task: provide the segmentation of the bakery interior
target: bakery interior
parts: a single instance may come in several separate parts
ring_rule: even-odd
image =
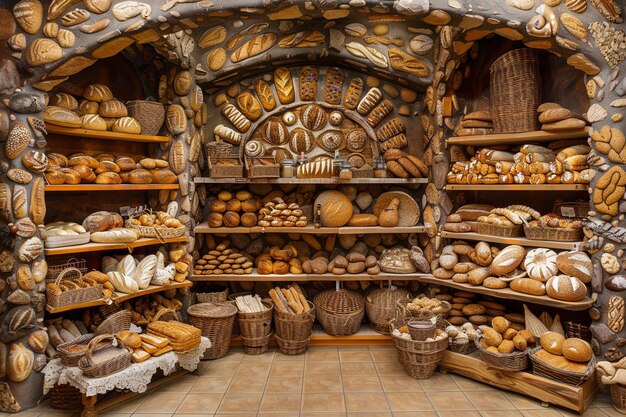
[[[625,245],[626,142],[624,131],[626,36],[620,0],[316,0],[218,1],[21,0],[0,2],[0,225],[0,415],[45,416],[347,416],[612,416],[626,414]]]

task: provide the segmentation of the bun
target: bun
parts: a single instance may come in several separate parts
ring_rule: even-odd
[[[251,212],[246,212],[248,213],[244,213],[241,217],[241,222],[242,226],[247,227],[251,227],[255,226],[257,222],[257,218],[256,214]]]
[[[104,101],[100,103],[98,111],[99,115],[106,118],[117,118],[126,117],[128,114],[127,108],[121,101],[113,99],[113,100]]]
[[[207,220],[209,227],[215,228],[220,227],[222,227],[223,223],[223,215],[220,213],[210,213],[208,216]]]
[[[137,134],[141,134],[141,125],[134,118],[130,117],[122,117],[118,119],[113,123],[112,130],[119,133]]]
[[[223,220],[224,226],[229,227],[235,227],[239,226],[240,222],[240,217],[238,213],[233,211],[227,211],[223,216]]]
[[[213,213],[222,213],[226,211],[227,206],[225,202],[221,200],[211,200],[209,204],[209,211]]]
[[[540,339],[540,343],[541,347],[550,353],[557,355],[562,355],[563,345],[565,341],[564,336],[555,332],[549,331],[541,335]]]
[[[77,112],[79,116],[83,116],[88,114],[97,115],[98,113],[99,108],[99,104],[96,102],[85,100],[81,100]]]
[[[111,100],[113,99],[113,95],[110,89],[106,85],[100,84],[94,84],[90,85],[84,89],[82,94],[85,99],[91,101],[100,103],[101,102]]]

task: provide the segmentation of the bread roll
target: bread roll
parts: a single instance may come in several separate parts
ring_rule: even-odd
[[[207,221],[208,225],[213,228],[220,227],[223,225],[223,215],[220,213],[210,213],[208,216]]]
[[[568,338],[563,342],[562,349],[562,353],[565,358],[574,362],[587,363],[591,360],[593,356],[593,352],[591,347],[589,343],[584,340],[577,338]]]
[[[245,213],[241,216],[241,225],[245,227],[251,227],[255,226],[257,222],[257,218],[256,214],[249,212]]]
[[[223,220],[224,226],[229,227],[235,227],[239,226],[240,222],[240,217],[238,213],[233,211],[226,211],[223,216]]]
[[[562,355],[563,345],[565,341],[564,336],[555,332],[549,331],[541,335],[540,339],[540,343],[541,347],[550,353],[556,355]]]
[[[516,291],[533,295],[546,295],[546,285],[539,281],[529,278],[518,278],[510,282],[510,288]]]

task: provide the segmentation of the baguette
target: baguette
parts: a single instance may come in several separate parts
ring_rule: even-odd
[[[296,313],[294,314],[301,314],[304,310],[303,306],[300,304],[299,299],[297,300],[293,297],[292,293],[287,289],[281,289],[282,292],[287,301],[287,303],[291,309]]]
[[[569,158],[573,156],[580,155],[587,155],[590,151],[590,147],[586,145],[574,145],[576,146],[571,146],[561,150],[556,157],[557,160],[562,162]]]
[[[296,289],[291,286],[288,289],[297,304],[302,307],[302,312],[306,312],[308,305],[306,301],[306,299],[302,300],[301,295]]]
[[[289,313],[292,312],[288,310],[288,306],[278,294],[280,293],[282,295],[279,288],[275,289],[272,289],[268,292],[277,310],[284,313]]]

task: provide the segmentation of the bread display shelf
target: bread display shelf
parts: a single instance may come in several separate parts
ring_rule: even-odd
[[[81,245],[63,247],[48,249],[44,251],[46,256],[61,255],[78,253],[93,252],[128,249],[130,251],[135,248],[144,246],[159,245],[165,243],[170,243],[187,242],[189,237],[183,236],[179,237],[163,239],[151,238],[141,238],[134,242],[130,243],[89,243]]]
[[[360,274],[353,274],[335,275],[330,273],[322,274],[286,274],[282,275],[272,274],[258,274],[255,269],[253,273],[240,275],[232,274],[210,275],[192,275],[188,278],[194,282],[209,281],[218,282],[241,281],[278,282],[288,282],[295,281],[299,282],[314,281],[374,281],[383,280],[414,281],[429,277],[436,279],[432,275],[426,274],[406,274],[382,273],[378,275]]]
[[[74,136],[91,139],[124,141],[133,142],[156,143],[166,143],[170,141],[169,137],[165,136],[154,136],[148,135],[120,133],[108,131],[99,131],[80,128],[70,128],[62,127],[50,124],[46,124],[46,129],[49,134],[56,134],[70,136]]]
[[[148,288],[141,290],[135,293],[129,294],[118,292],[114,292],[111,300],[116,303],[119,304],[125,301],[135,298],[172,289],[190,287],[194,284],[190,281],[187,280],[182,282],[175,282],[169,285],[165,286],[150,285]],[[48,305],[46,307],[46,311],[52,314],[98,306],[102,306],[107,304],[103,299],[91,301],[54,308]]]
[[[95,191],[136,191],[143,190],[147,191],[152,190],[175,190],[179,189],[179,184],[80,184],[76,185],[45,185],[45,192],[72,192]]]
[[[477,352],[467,355],[446,351],[440,366],[442,372],[452,372],[495,387],[529,396],[542,402],[544,406],[551,404],[563,407],[582,413],[587,409],[592,402],[598,389],[595,376],[590,377],[582,386],[573,386],[542,377],[528,372],[504,372],[491,367],[480,359]]]
[[[348,180],[343,180],[336,178],[246,178],[223,178],[195,177],[193,182],[203,184],[292,184],[424,184],[428,183],[428,178],[355,178]]]
[[[478,184],[446,184],[445,189],[449,191],[528,191],[554,191],[558,192],[565,191],[587,191],[589,185],[585,184],[500,184],[496,185]]]
[[[463,233],[456,233],[441,231],[441,237],[445,238],[466,240],[477,241],[481,241],[511,245],[518,245],[528,247],[538,247],[555,249],[574,250],[578,250],[578,249],[582,242],[566,242],[542,240],[535,240],[519,237],[502,237],[471,232]]]
[[[482,286],[475,286],[465,283],[458,283],[451,280],[438,279],[430,275],[423,275],[416,279],[422,283],[433,284],[472,292],[508,300],[515,300],[527,303],[537,304],[572,311],[581,311],[586,310],[592,307],[593,303],[590,297],[585,297],[582,301],[570,302],[557,300],[546,296],[537,296],[514,291],[509,288],[499,289],[493,289]]]
[[[525,144],[535,142],[549,142],[563,139],[586,138],[589,136],[589,127],[582,129],[558,132],[536,131],[517,133],[511,133],[484,135],[478,135],[454,137],[447,138],[447,145],[459,145],[484,146],[495,145],[518,144]]]
[[[244,227],[223,227],[213,228],[208,226],[207,222],[202,222],[193,229],[195,233],[229,234],[234,233],[238,234],[263,233],[295,233],[319,235],[327,235],[332,234],[347,235],[370,234],[376,233],[383,234],[425,233],[425,226],[400,227],[341,227],[335,228],[327,227],[315,228],[312,224],[305,227],[267,227],[255,226],[250,228]]]

